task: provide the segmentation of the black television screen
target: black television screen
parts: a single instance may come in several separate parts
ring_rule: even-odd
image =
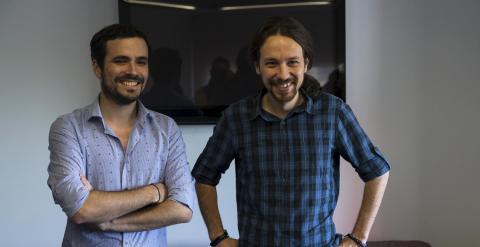
[[[246,96],[254,94],[263,87],[260,78],[256,73],[248,52],[248,46],[255,31],[267,17],[280,15],[296,17],[311,32],[315,45],[315,58],[312,69],[308,71],[309,75],[315,77],[325,90],[345,99],[345,13],[344,0],[322,1],[227,1],[210,0],[206,1],[154,1],[119,0],[119,23],[134,25],[147,34],[151,48],[150,61],[150,76],[141,100],[150,109],[169,115],[181,124],[215,123],[221,114],[222,110],[232,103]]]

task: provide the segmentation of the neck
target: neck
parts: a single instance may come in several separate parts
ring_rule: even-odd
[[[137,113],[137,102],[135,101],[129,104],[125,105],[120,105],[116,103],[107,97],[102,93],[100,95],[99,103],[103,118],[111,125],[122,126],[131,126],[135,121]]]
[[[300,93],[296,93],[298,94],[290,101],[286,102],[281,102],[275,99],[274,98],[270,92],[267,92],[262,98],[262,108],[266,111],[282,119],[284,119],[288,114],[290,112],[297,106],[302,104],[304,102],[303,97]]]

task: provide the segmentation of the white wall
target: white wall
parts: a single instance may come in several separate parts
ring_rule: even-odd
[[[420,91],[421,77],[421,41],[419,37],[421,30],[418,26],[422,17],[418,7],[418,1],[401,1],[364,0],[360,1],[346,1],[346,33],[347,59],[346,63],[347,79],[347,101],[352,107],[357,117],[372,140],[387,157],[391,164],[392,171],[382,207],[371,235],[371,239],[419,239],[420,221],[420,171],[421,173],[419,135],[421,128],[419,104],[422,96]],[[350,232],[359,201],[348,201],[348,194],[356,195],[359,199],[363,189],[360,183],[351,184],[351,176],[344,176],[340,203],[342,211],[337,211],[337,216],[348,212],[348,217],[340,220],[343,232]]]
[[[89,41],[94,32],[107,25],[118,21],[116,1],[99,1],[93,0],[81,1],[45,0],[40,1],[14,0],[0,0],[0,111],[1,115],[0,130],[0,199],[0,233],[2,246],[60,246],[66,219],[60,208],[54,204],[50,191],[46,183],[49,154],[47,149],[49,128],[51,123],[58,115],[69,112],[92,101],[99,91],[99,86],[89,66]]]
[[[209,242],[208,233],[199,210],[198,205],[196,205],[191,223],[173,226],[168,229],[168,242],[170,247],[201,246],[208,246]],[[231,168],[225,173],[217,187],[217,191],[220,205],[219,209],[222,216],[224,226],[228,231],[231,236],[238,237],[236,210],[235,185],[235,179],[234,164],[231,164]],[[202,151],[213,131],[213,125],[193,126],[181,126],[183,136],[186,143],[188,160],[192,168],[197,158]]]
[[[476,155],[479,151],[480,101],[476,93],[480,91],[480,84],[475,72],[480,68],[480,34],[478,30],[480,2],[473,0],[450,1],[444,0],[347,0],[347,99],[367,132],[389,159],[392,165],[391,179],[384,202],[371,236],[375,239],[421,239],[431,242],[435,246],[458,246],[473,243],[480,219],[476,176],[480,171]],[[2,118],[0,129],[0,199],[0,234],[3,246],[58,246],[63,235],[65,217],[58,206],[54,205],[46,183],[48,158],[47,139],[49,125],[59,115],[91,102],[98,92],[98,84],[89,67],[88,43],[93,33],[103,26],[117,21],[117,1],[0,0],[0,111]],[[347,165],[342,165],[342,192],[335,218],[340,232],[349,232],[361,197],[361,182]],[[208,243],[206,231],[197,207],[192,223],[169,228],[170,246],[182,246]],[[231,169],[219,185],[221,209],[227,229],[237,237],[233,169]],[[212,126],[182,126],[191,166],[203,148],[212,130]]]
[[[478,240],[480,216],[479,212],[480,206],[479,180],[480,168],[478,156],[480,152],[480,81],[479,77],[480,63],[480,2],[475,0],[450,1],[442,0],[424,9],[425,15],[423,22],[424,30],[422,52],[422,98],[420,106],[422,110],[421,123],[422,130],[421,137],[422,154],[421,158],[422,170],[421,192],[422,204],[421,210],[422,234],[436,246],[455,246],[478,245]]]
[[[480,2],[475,0],[448,1],[444,0],[365,0],[359,1],[347,0],[347,99],[367,131],[389,158],[392,164],[391,178],[381,211],[373,230],[372,237],[379,239],[422,239],[437,247],[472,245],[478,233],[478,223],[480,219],[477,175],[480,171],[477,158],[479,153],[480,123],[480,83],[477,72],[480,67],[480,34],[478,26],[480,22]]]

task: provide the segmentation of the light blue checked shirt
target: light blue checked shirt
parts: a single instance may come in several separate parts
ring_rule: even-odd
[[[101,113],[98,100],[90,105],[58,118],[51,126],[49,138],[50,162],[48,169],[49,176],[48,184],[51,189],[55,203],[59,204],[68,217],[72,216],[80,209],[87,199],[89,193],[80,180],[80,174],[85,175],[95,189],[105,191],[119,191],[128,190],[158,182],[164,183],[168,189],[168,199],[176,201],[185,205],[192,209],[195,198],[194,187],[194,181],[191,175],[185,152],[185,146],[179,128],[172,119],[164,115],[147,109],[138,101],[138,116],[130,137],[126,152],[122,147],[121,143],[112,130],[106,124]],[[165,228],[139,232],[102,232],[93,230],[82,224],[76,224],[68,220],[62,246],[167,246]]]

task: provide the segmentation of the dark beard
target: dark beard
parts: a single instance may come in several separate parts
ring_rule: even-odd
[[[297,79],[293,77],[290,77],[284,80],[278,78],[274,78],[269,81],[269,84],[272,86],[278,86],[285,83],[291,83],[296,89],[298,81]],[[286,98],[282,98],[278,97],[277,96],[274,92],[273,94],[273,89],[270,93],[273,98],[278,101],[281,102],[289,101],[295,98],[295,97],[298,93],[298,90],[295,89],[295,93],[290,97]]]
[[[290,83],[290,82],[295,85],[299,82],[298,81],[297,79],[293,77],[290,77],[284,80],[277,78],[273,78],[269,81],[270,85],[275,86],[273,85],[277,86],[285,83]]]
[[[102,91],[105,96],[119,105],[128,105],[137,100],[140,96],[140,95],[133,97],[126,97],[122,95],[115,90],[108,87],[106,83],[103,75],[102,74],[101,87]],[[114,79],[115,83],[117,83],[120,81],[130,80],[131,81],[137,81],[141,84],[145,83],[144,82],[144,79],[140,77],[131,75],[127,75],[117,78]]]

